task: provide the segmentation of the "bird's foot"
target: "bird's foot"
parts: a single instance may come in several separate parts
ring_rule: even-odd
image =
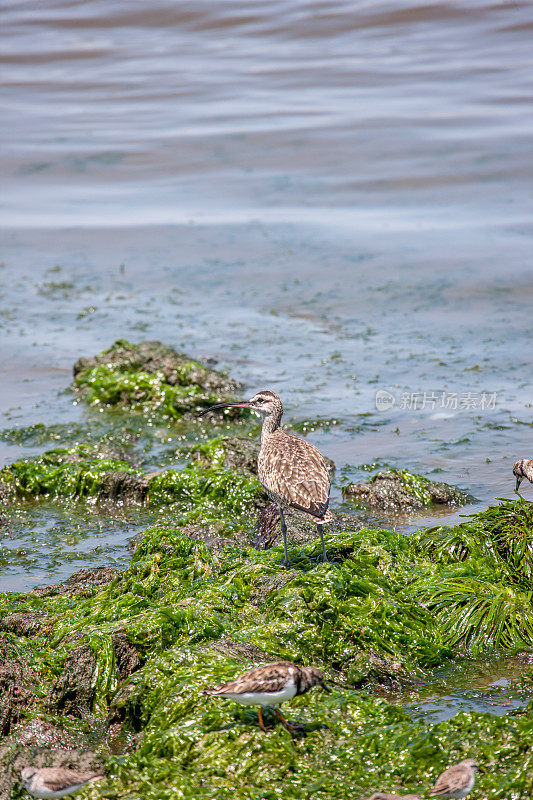
[[[268,728],[265,726],[263,718],[262,709],[260,706],[258,709],[259,727],[260,727],[262,731],[267,732]]]
[[[294,732],[300,730],[301,726],[297,723],[292,723],[288,722],[278,709],[274,709],[274,712],[279,719],[290,732]]]

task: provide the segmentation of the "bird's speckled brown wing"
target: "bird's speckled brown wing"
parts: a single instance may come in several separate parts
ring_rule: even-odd
[[[461,764],[451,766],[447,769],[439,776],[430,793],[432,795],[451,795],[456,794],[467,786],[471,778],[471,772],[469,768]]]
[[[261,451],[258,464],[258,470],[260,481],[271,496],[292,507],[305,512],[319,519],[323,518],[327,511],[329,503],[330,481],[326,463],[319,450],[312,444],[296,436],[291,436],[280,430],[279,435],[272,436]]]
[[[49,768],[40,770],[40,775],[46,782],[47,788],[55,792],[64,790],[74,785],[83,784],[88,782],[98,777],[99,778],[103,776],[93,772],[83,772],[74,770],[59,768]]]
[[[236,679],[215,687],[205,689],[203,693],[213,695],[229,693],[234,694],[261,693],[273,693],[281,691],[292,677],[295,681],[299,669],[296,665],[285,662],[276,662],[252,669],[244,673]]]

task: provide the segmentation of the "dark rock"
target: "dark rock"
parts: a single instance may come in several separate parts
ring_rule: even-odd
[[[10,733],[11,728],[23,718],[24,714],[38,703],[35,691],[37,683],[37,675],[27,664],[15,645],[0,640],[0,736],[5,736]]]
[[[274,546],[276,540],[280,534],[280,516],[278,507],[275,503],[271,503],[262,510],[259,515],[256,526],[256,535],[254,543],[255,550],[267,550]]]
[[[98,567],[94,568],[84,568],[76,572],[65,581],[61,583],[42,588],[33,589],[31,593],[41,597],[57,595],[63,595],[73,597],[92,596],[95,592],[104,588],[108,585],[121,574],[118,570],[108,567]]]
[[[45,612],[31,611],[26,612],[18,612],[5,615],[0,621],[0,631],[12,633],[17,636],[31,637],[48,633],[53,629],[53,624]]]
[[[435,482],[420,476],[410,473],[406,470],[387,470],[379,473],[372,478],[370,482],[363,484],[352,483],[343,489],[343,496],[347,499],[357,501],[369,506],[392,511],[406,511],[440,505],[455,507],[464,505],[469,499],[468,495],[456,488],[440,482]]]
[[[122,471],[106,473],[103,477],[99,492],[99,498],[109,500],[116,502],[132,502],[141,504],[145,502],[148,491],[149,481],[152,475],[138,476],[127,472]]]
[[[92,680],[96,665],[96,658],[90,646],[82,645],[73,649],[67,658],[63,671],[60,676],[54,680],[50,689],[49,706],[56,712],[82,718],[90,717],[95,691]]]
[[[141,667],[143,663],[135,646],[129,642],[125,632],[116,632],[111,635],[112,646],[119,674],[121,680],[125,680],[135,671]]]
[[[362,651],[359,658],[349,666],[347,676],[350,687],[359,688],[370,685],[377,685],[391,692],[404,692],[410,690],[420,682],[407,672],[397,660],[381,656],[371,651]]]
[[[271,503],[260,512],[256,526],[256,534],[254,542],[255,550],[266,550],[278,545],[282,540],[279,510],[276,504]],[[306,514],[291,509],[284,514],[287,527],[287,537],[290,542],[301,544],[310,542],[319,538],[316,522]],[[354,531],[363,527],[362,521],[346,514],[336,513],[334,520],[326,525],[324,533],[326,537],[331,533],[338,533],[346,531]]]
[[[231,538],[219,535],[219,526],[215,523],[207,525],[202,525],[199,523],[190,523],[181,527],[181,532],[193,539],[204,542],[210,548],[216,552],[218,552],[225,548],[232,548],[246,546],[250,546],[250,538],[248,532],[243,530],[238,530],[234,532]]]
[[[226,655],[230,655],[240,660],[258,663],[272,662],[279,658],[279,657],[267,652],[263,650],[253,643],[245,642],[239,642],[224,638],[218,640],[209,644],[209,649]]]
[[[79,745],[79,741],[66,731],[45,720],[35,718],[16,727],[12,732],[9,739],[13,744],[30,745],[35,747],[60,748],[65,750],[74,749]]]
[[[107,718],[105,722],[106,742],[112,753],[125,752],[132,752],[139,746],[142,723],[142,713],[138,701],[138,686],[133,682],[126,682],[112,699],[110,704]]]

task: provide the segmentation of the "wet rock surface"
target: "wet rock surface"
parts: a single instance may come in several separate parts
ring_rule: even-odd
[[[352,483],[343,488],[343,495],[345,499],[359,502],[369,506],[388,511],[408,511],[430,507],[436,505],[455,507],[463,505],[471,499],[467,494],[456,488],[440,482],[431,481],[421,476],[415,475],[405,470],[387,470],[377,474],[367,483]]]
[[[144,503],[147,497],[150,479],[152,475],[137,476],[127,472],[120,471],[107,473],[103,476],[99,492],[100,498],[115,502]]]
[[[18,725],[11,733],[10,738],[10,742],[14,744],[27,745],[40,748],[71,750],[76,749],[80,744],[79,737],[76,737],[54,724],[42,719],[34,718],[28,722]]]
[[[96,659],[91,646],[83,645],[73,649],[67,658],[63,671],[52,683],[48,703],[49,707],[56,712],[80,718],[90,717],[92,713],[92,705],[95,694],[95,689],[93,677],[96,667]]]
[[[217,641],[209,645],[210,649],[221,654],[228,655],[240,660],[253,662],[257,664],[268,663],[276,660],[276,656],[263,650],[253,643],[234,641],[230,639],[222,638]]]
[[[193,446],[190,453],[191,461],[202,464],[214,464],[228,468],[247,472],[256,475],[257,471],[257,461],[259,450],[259,443],[256,439],[232,436],[222,436],[208,442]]]
[[[267,550],[280,543],[282,539],[279,510],[276,504],[270,502],[259,514],[256,525],[254,547],[258,550]],[[305,543],[313,541],[319,538],[316,522],[306,514],[290,509],[284,513],[287,529],[288,540],[297,543]],[[326,524],[324,532],[325,537],[345,531],[361,529],[364,525],[361,521],[348,514],[336,513],[333,521]]]
[[[7,614],[0,618],[0,631],[12,633],[18,636],[30,637],[47,634],[52,631],[53,624],[48,615],[43,612],[29,612],[18,612],[11,614]]]
[[[57,595],[63,595],[73,597],[90,597],[97,591],[107,586],[120,575],[120,571],[110,567],[97,567],[95,568],[84,568],[77,571],[62,583],[51,585],[46,587],[33,589],[31,593],[41,597],[47,597]]]
[[[129,641],[126,632],[117,632],[112,634],[111,639],[113,651],[120,678],[120,680],[125,680],[134,672],[142,667],[143,662],[136,647]]]
[[[0,737],[8,735],[13,727],[22,719],[29,709],[36,706],[38,702],[36,693],[38,681],[38,675],[28,664],[26,660],[15,644],[0,640]]]

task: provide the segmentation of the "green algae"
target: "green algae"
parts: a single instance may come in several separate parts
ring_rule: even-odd
[[[523,713],[497,718],[487,714],[463,714],[438,725],[413,720],[398,707],[352,687],[362,685],[364,655],[377,654],[419,674],[428,666],[446,662],[451,652],[446,644],[444,617],[425,610],[413,594],[413,587],[428,570],[448,567],[425,560],[416,537],[409,539],[390,531],[361,531],[330,537],[327,544],[335,564],[318,564],[319,544],[290,549],[294,567],[288,572],[281,566],[282,549],[258,553],[242,547],[216,554],[184,535],[179,527],[157,525],[147,530],[127,569],[108,586],[90,597],[0,595],[0,612],[45,611],[54,625],[51,638],[11,639],[24,645],[28,662],[39,671],[42,683],[40,713],[46,716],[48,687],[63,669],[72,648],[88,643],[97,661],[92,726],[103,725],[107,714],[121,719],[124,731],[139,737],[137,750],[109,758],[110,780],[86,791],[93,798],[255,798],[364,798],[375,789],[425,791],[448,762],[473,755],[487,768],[471,797],[527,798],[533,787],[533,705]],[[258,728],[256,710],[201,696],[200,689],[232,677],[257,662],[235,654],[224,642],[252,642],[273,657],[320,665],[334,690],[330,696],[317,690],[292,702],[285,712],[302,727],[293,737],[267,711],[266,720],[274,727],[265,735]],[[121,682],[112,648],[112,635],[123,631],[145,661],[145,666]],[[366,686],[372,687],[372,676],[368,670]]]
[[[7,496],[22,499],[45,497],[95,498],[99,495],[105,475],[111,472],[127,472],[133,474],[138,473],[129,463],[110,458],[99,458],[91,446],[82,445],[72,448],[62,448],[48,451],[35,459],[21,460],[5,467],[0,472],[0,487],[4,487]]]
[[[429,506],[435,504],[435,487],[444,487],[448,495],[453,494],[454,500],[459,504],[466,502],[467,496],[462,492],[445,484],[433,481],[421,475],[413,473],[406,469],[389,469],[383,472],[379,472],[371,478],[371,484],[383,478],[391,475],[399,480],[404,490],[419,501],[424,506]]]
[[[181,471],[169,470],[150,479],[148,493],[148,503],[152,506],[180,504],[180,514],[185,515],[189,520],[200,519],[206,523],[230,516],[251,514],[256,508],[258,501],[263,495],[263,489],[257,479],[223,469],[215,469],[194,464],[190,464]]]
[[[458,489],[441,482],[434,481],[404,469],[388,469],[377,473],[366,484],[350,483],[342,486],[343,497],[355,503],[395,512],[402,511],[427,508],[438,505],[460,506],[471,500],[470,496]]]
[[[189,412],[195,412],[221,401],[233,399],[233,393],[238,385],[220,373],[182,355],[158,342],[142,342],[136,345],[124,340],[118,340],[112,347],[90,359],[79,359],[74,368],[74,391],[90,405],[105,408],[119,407],[131,411],[147,413],[164,418],[177,419]]]
[[[87,797],[117,799],[214,798],[361,800],[376,789],[425,792],[445,765],[475,755],[486,769],[471,795],[472,799],[524,800],[533,794],[533,708],[499,718],[484,714],[463,714],[437,725],[414,719],[396,706],[367,692],[376,688],[425,679],[431,669],[487,648],[515,649],[530,645],[530,506],[519,502],[498,505],[461,526],[406,537],[392,531],[366,530],[326,537],[331,564],[321,564],[319,542],[290,548],[291,570],[283,569],[281,548],[259,553],[237,544],[220,552],[190,538],[188,524],[193,520],[226,533],[250,528],[263,495],[258,481],[245,471],[227,470],[227,436],[211,439],[188,452],[202,456],[179,471],[169,470],[148,479],[148,505],[170,521],[147,528],[127,569],[104,588],[87,596],[0,594],[0,616],[15,612],[47,614],[52,633],[29,638],[1,632],[0,636],[39,674],[39,690],[26,718],[54,719],[95,740],[108,759],[110,779],[83,791]],[[265,735],[258,728],[256,710],[201,696],[201,688],[230,678],[259,662],[237,654],[232,644],[258,646],[261,659],[285,658],[322,667],[334,691],[329,695],[316,691],[293,701],[284,712],[303,726],[293,737],[267,712],[266,719],[274,727]],[[102,451],[80,446],[70,450],[50,451],[32,462],[16,462],[0,474],[6,485],[20,481],[21,497],[85,498],[98,496],[107,469],[144,477],[125,462],[102,458]],[[142,370],[146,363],[128,343],[120,342],[108,351],[110,362],[82,366],[77,375],[107,368],[114,374],[100,383],[103,393],[113,391],[118,405],[96,398],[96,407],[136,409],[170,419],[187,407],[166,390],[178,387],[168,369]],[[65,669],[75,648],[88,645],[95,657],[90,718],[54,717],[49,700],[51,687]],[[145,665],[123,680],[112,643],[115,635],[125,635]],[[105,735],[109,720],[119,720],[125,737],[136,746],[109,758]],[[427,479],[407,478],[408,490],[422,503]],[[89,385],[80,380],[79,391],[86,400],[100,381]],[[112,360],[126,351],[131,361],[120,367]],[[136,374],[124,394],[121,379]],[[190,409],[194,409],[200,395],[192,391]],[[43,431],[29,433],[28,444]],[[488,604],[480,615],[480,599]]]
[[[208,406],[217,403],[218,397],[215,393],[204,393],[197,385],[173,386],[168,384],[163,373],[159,372],[150,374],[141,371],[127,372],[122,368],[99,366],[84,371],[76,377],[75,384],[78,388],[85,387],[84,398],[90,405],[109,407],[120,405],[131,410],[138,411],[150,410],[168,417],[177,418],[187,411]]]
[[[187,464],[182,470],[167,470],[161,473],[144,476],[141,470],[136,469],[126,462],[98,456],[98,447],[94,445],[78,445],[72,448],[64,448],[47,451],[34,459],[20,460],[0,470],[0,489],[7,500],[51,499],[60,500],[101,500],[113,495],[117,481],[109,485],[109,477],[121,478],[120,491],[116,499],[140,502],[154,509],[167,506],[176,512],[181,521],[201,520],[204,525],[215,522],[220,523],[220,532],[242,528],[252,530],[258,507],[264,503],[264,493],[259,481],[250,474],[236,473],[231,470],[209,466],[196,462]],[[133,479],[128,485],[127,476]]]
[[[420,582],[416,588],[416,595],[426,608],[448,619],[447,639],[451,645],[468,648],[473,655],[490,648],[501,648],[515,650],[526,647],[533,648],[533,585],[531,581],[533,565],[533,506],[522,499],[514,501],[504,501],[498,506],[487,509],[461,525],[449,528],[441,526],[423,532],[418,538],[421,548],[440,568]]]

